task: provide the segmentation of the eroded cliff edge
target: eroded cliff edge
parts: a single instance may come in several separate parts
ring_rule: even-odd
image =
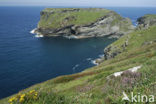
[[[122,38],[121,36],[120,42],[118,41],[119,42],[115,42],[111,44],[104,49],[104,57],[97,59],[96,62],[99,63],[103,62],[105,60],[111,59],[118,55],[119,54],[123,52],[127,49],[127,47],[129,44],[130,39],[130,35],[128,34],[124,35]],[[138,24],[136,28],[133,33],[135,33],[137,31],[146,30],[150,28],[148,27],[155,26],[156,26],[156,14],[148,14],[146,15],[145,15],[137,19],[137,24]],[[156,42],[156,39],[155,39],[152,41],[145,40],[147,41],[142,44],[143,45],[148,45]],[[140,38],[143,34],[139,34]]]
[[[96,8],[47,8],[40,12],[41,17],[36,30],[35,29],[35,33],[45,36],[61,36],[69,38],[78,38],[99,37],[105,36],[109,35],[109,36],[118,38],[119,37],[125,34],[129,33],[134,30],[134,28],[130,19],[121,17],[120,15],[113,11],[107,10],[108,9]]]

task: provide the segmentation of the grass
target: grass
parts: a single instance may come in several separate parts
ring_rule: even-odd
[[[122,53],[118,55],[114,58],[103,62],[99,65],[85,70],[83,72],[71,75],[61,76],[33,86],[22,91],[19,93],[26,93],[32,90],[37,91],[38,95],[38,100],[27,100],[22,104],[28,104],[26,103],[33,104],[127,104],[121,100],[123,96],[122,93],[124,90],[130,97],[130,93],[133,92],[137,94],[138,92],[142,94],[150,95],[152,94],[156,96],[156,75],[155,77],[156,69],[156,42],[154,42],[156,39],[156,26],[153,26],[146,30],[138,30],[132,33],[125,35],[121,38],[112,44],[110,46],[115,46],[121,49],[121,45],[128,39],[128,45]],[[115,72],[124,71],[128,69],[142,64],[142,68],[138,72],[134,73],[125,72],[122,76],[116,77],[107,77]],[[0,104],[8,104],[8,100],[10,97],[0,100]],[[149,42],[151,44],[143,44]],[[11,97],[18,95],[16,94]],[[140,103],[135,103],[138,104]]]
[[[156,15],[154,14],[148,14],[146,15],[142,17],[144,17],[152,19],[156,18]]]
[[[41,18],[39,22],[38,27],[45,28],[55,28],[53,29],[64,27],[64,26],[75,25],[81,26],[82,25],[87,25],[91,23],[96,22],[98,19],[107,15],[110,13],[111,13],[119,19],[116,19],[112,24],[118,23],[122,18],[121,16],[116,13],[112,11],[104,9],[88,8],[89,9],[85,8],[87,9],[80,8],[79,11],[69,11],[74,9],[72,8],[47,8],[41,12],[45,13],[42,16],[41,14]],[[68,12],[63,12],[61,11],[66,11],[64,10],[68,10]]]

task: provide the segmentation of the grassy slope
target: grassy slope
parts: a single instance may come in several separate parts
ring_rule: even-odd
[[[64,10],[71,10],[74,8],[46,8],[46,9],[42,11],[46,14],[42,15],[41,14],[41,19],[38,25],[39,27],[46,28],[58,28],[74,24],[75,25],[81,25],[79,26],[89,24],[94,22],[98,19],[105,16],[109,13],[112,12],[112,11],[104,9],[100,9],[92,8],[86,9],[88,8],[84,9],[80,8],[80,10],[78,11],[70,12],[72,11],[66,12],[61,12]],[[114,16],[115,15],[117,16],[119,20],[122,19],[119,15],[114,12]],[[120,21],[116,21],[114,22],[118,22]],[[51,13],[52,12],[54,13]]]
[[[105,61],[99,65],[92,68],[87,69],[84,71],[80,73],[71,75],[61,76],[43,83],[35,85],[20,92],[22,93],[26,92],[30,90],[35,89],[39,94],[39,99],[35,101],[30,100],[29,104],[112,104],[110,103],[117,104],[122,104],[121,100],[122,96],[122,92],[124,91],[128,94],[132,91],[135,93],[141,92],[140,93],[149,95],[154,94],[155,96],[156,92],[156,89],[152,86],[156,85],[156,75],[155,77],[156,69],[156,42],[151,44],[143,45],[146,42],[152,41],[156,39],[156,26],[153,26],[146,30],[139,30],[130,34],[124,36],[117,41],[112,44],[117,46],[120,47],[127,38],[128,36],[129,38],[129,43],[124,52],[120,54],[113,59],[112,59]],[[124,75],[116,78],[112,77],[108,78],[106,77],[116,72],[126,70],[133,67],[138,66],[138,65],[142,65],[142,67],[137,73],[128,75]],[[6,98],[2,100],[1,99],[0,104],[7,104],[8,98]],[[129,82],[130,81],[124,82],[123,82],[122,78],[126,78],[131,81]],[[28,102],[23,103],[27,104]]]
[[[143,17],[151,19],[155,19],[156,17],[156,15],[154,14],[148,14],[144,16]]]

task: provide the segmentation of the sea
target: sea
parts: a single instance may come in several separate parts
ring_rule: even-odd
[[[29,6],[25,7],[20,7],[13,6],[15,7],[9,7],[1,6],[0,9],[0,99],[7,97],[13,94],[17,93],[21,90],[31,86],[35,84],[40,83],[53,78],[63,75],[67,75],[80,72],[87,68],[95,66],[94,60],[99,57],[103,56],[103,52],[104,48],[116,40],[117,39],[110,39],[107,37],[96,38],[82,39],[68,39],[61,37],[36,37],[36,35],[31,33],[30,31],[37,27],[37,23],[39,22],[40,18],[40,11],[47,7],[33,7]],[[137,18],[146,14],[156,14],[156,8],[140,7],[141,8],[133,7],[101,7],[113,10],[120,14],[121,16],[130,18],[135,26],[137,25]]]

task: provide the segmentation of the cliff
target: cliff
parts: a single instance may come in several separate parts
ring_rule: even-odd
[[[129,35],[125,35],[127,36],[123,36],[125,37],[121,39],[122,41],[121,40],[119,44],[119,42],[115,42],[104,49],[104,57],[100,59],[97,59],[97,63],[98,61],[99,63],[105,60],[113,58],[124,51],[127,47],[129,43],[129,39],[130,39]],[[155,26],[156,24],[156,15],[152,14],[148,14],[148,15],[143,16],[137,19],[137,23],[138,23],[137,27],[135,31],[146,29],[147,29],[151,26]],[[145,43],[145,44],[149,44],[147,43],[149,42]]]
[[[35,32],[38,34],[46,36],[61,36],[69,38],[79,38],[98,37],[105,36],[107,35],[115,37],[119,37],[132,31],[133,31],[134,27],[133,27],[130,19],[121,17],[121,16],[113,11],[107,10],[108,9],[92,8],[47,8],[40,12],[41,16],[41,18],[38,24],[38,27]]]
[[[146,29],[150,26],[156,25],[156,15],[152,14],[148,14],[144,16],[143,16],[139,18],[138,17],[137,23],[138,21],[138,28],[143,29],[143,28]]]

